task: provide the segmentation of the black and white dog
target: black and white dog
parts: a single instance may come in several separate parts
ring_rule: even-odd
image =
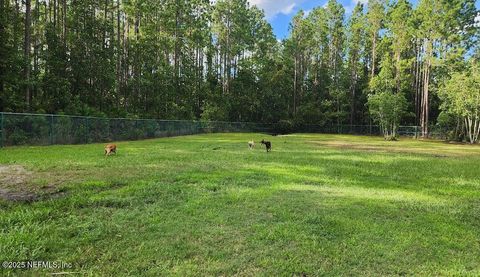
[[[266,148],[268,154],[269,151],[271,151],[271,143],[272,142],[263,140],[262,139],[261,144],[264,144]]]

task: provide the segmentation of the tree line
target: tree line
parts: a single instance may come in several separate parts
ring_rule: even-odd
[[[335,0],[308,12],[299,11],[290,22],[290,34],[285,40],[278,41],[263,12],[243,0],[141,0],[0,0],[0,107],[1,111],[170,119],[194,119],[330,125],[335,124],[359,125],[376,123],[382,126],[386,136],[395,136],[396,125],[403,124],[421,126],[422,135],[427,136],[431,127],[448,129],[453,139],[470,138],[479,128],[479,114],[473,111],[467,116],[456,104],[454,95],[462,95],[478,110],[479,103],[472,91],[478,91],[479,28],[474,0],[421,0],[414,6],[407,1],[370,0],[365,5],[360,1],[347,16],[345,8]]]

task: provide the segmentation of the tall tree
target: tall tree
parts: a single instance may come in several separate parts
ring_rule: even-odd
[[[369,32],[371,43],[371,59],[370,63],[371,77],[373,78],[376,73],[377,55],[378,46],[380,38],[380,30],[382,29],[385,17],[385,6],[383,0],[368,0],[368,7],[367,18],[369,26],[368,30]]]
[[[406,95],[418,119],[405,117],[403,123],[421,124],[424,136],[428,134],[428,126],[435,122],[445,101],[437,92],[454,72],[466,71],[465,59],[478,56],[478,24],[473,21],[478,14],[474,0],[421,0],[415,7],[405,0],[392,1],[370,0],[365,8],[361,3],[355,7],[349,17],[345,19],[345,9],[338,1],[330,0],[325,6],[312,9],[309,13],[301,11],[292,18],[289,37],[278,42],[264,13],[247,0],[136,0],[129,1],[111,0],[94,1],[88,0],[0,0],[0,107],[2,111],[28,111],[122,117],[149,117],[169,119],[198,119],[275,122],[283,120],[324,125],[333,124],[364,124],[370,121],[367,95],[382,74],[382,80],[393,80],[392,94]],[[383,58],[391,62],[392,78],[385,78],[387,70]]]
[[[413,28],[411,19],[412,15],[412,6],[405,0],[400,0],[394,4],[388,16],[387,27],[391,35],[391,46],[394,57],[395,69],[395,75],[396,91],[401,93],[402,87],[403,75],[404,71],[410,67],[408,63],[408,57],[401,57],[409,50],[413,37]]]
[[[328,35],[327,36],[329,40],[329,74],[331,79],[330,83],[329,92],[335,103],[335,110],[333,114],[337,124],[341,123],[345,114],[342,108],[343,99],[345,98],[346,94],[341,81],[344,57],[345,34],[344,21],[345,8],[335,0],[330,0],[326,6]]]
[[[421,64],[419,76],[421,80],[420,91],[420,123],[423,137],[427,137],[429,130],[431,107],[431,95],[430,93],[433,88],[431,82],[433,73],[439,73],[431,71],[437,69],[441,70],[452,53],[465,51],[470,45],[469,41],[472,35],[474,22],[475,10],[473,1],[469,0],[463,1],[458,0],[454,1],[438,0],[421,0],[415,12],[418,22],[418,30],[416,35],[421,42],[418,58]],[[461,54],[456,56],[461,58]]]
[[[365,21],[365,17],[363,13],[363,5],[359,2],[354,9],[348,24],[347,41],[347,49],[348,53],[347,57],[349,77],[350,105],[350,123],[351,125],[355,124],[358,117],[356,110],[358,93],[361,91],[360,88],[359,83],[362,77],[362,61],[363,51],[365,51],[365,47],[364,43],[366,22]]]

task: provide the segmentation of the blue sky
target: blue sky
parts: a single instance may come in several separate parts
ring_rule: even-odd
[[[250,3],[257,6],[265,11],[268,20],[271,24],[278,39],[284,39],[288,34],[288,27],[293,15],[301,9],[305,11],[309,11],[315,7],[324,6],[329,0],[249,0]],[[358,2],[366,3],[369,0],[338,0],[346,9],[347,16]],[[476,0],[477,9],[480,9],[480,0]],[[415,4],[417,0],[410,1]]]

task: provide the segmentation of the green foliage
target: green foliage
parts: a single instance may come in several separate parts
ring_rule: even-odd
[[[402,93],[394,93],[395,89],[395,77],[391,60],[388,54],[383,57],[380,73],[371,80],[370,87],[372,93],[368,97],[368,103],[369,111],[374,120],[380,125],[383,131],[385,140],[395,140],[397,136],[397,129],[400,124],[402,117],[405,115],[407,107],[407,101],[405,97]]]
[[[208,121],[226,121],[228,120],[228,116],[226,111],[226,107],[225,102],[223,105],[207,104],[204,108],[203,114],[202,115],[202,119]]]
[[[395,79],[393,65],[391,58],[389,53],[386,53],[382,61],[381,70],[378,75],[371,79],[370,86],[370,90],[374,93],[380,93],[385,92],[391,94],[393,94],[395,90]]]
[[[370,113],[374,120],[380,125],[382,129],[384,134],[384,138],[388,140],[395,140],[397,137],[397,130],[400,124],[401,118],[405,113],[407,106],[406,97],[402,94],[394,94],[387,92],[382,92],[374,94],[368,96],[368,104]]]
[[[442,109],[446,112],[464,118],[468,139],[470,143],[474,143],[478,142],[480,130],[480,66],[472,61],[468,70],[466,71],[452,74],[452,77],[445,84],[439,94],[443,101]]]
[[[295,131],[295,127],[293,122],[289,120],[280,120],[280,121],[276,123],[274,127],[275,133],[280,134],[289,134],[294,132]]]
[[[366,125],[371,123],[368,113],[367,96],[373,89],[405,94],[410,114],[416,115],[405,119],[405,124],[427,124],[428,118],[437,119],[441,102],[435,93],[452,72],[465,70],[464,61],[467,56],[478,54],[478,29],[473,21],[477,12],[474,1],[421,0],[415,7],[405,0],[391,2],[382,0],[359,1],[350,14],[338,0],[330,0],[322,7],[315,7],[310,12],[300,11],[291,19],[289,36],[278,42],[263,12],[249,0],[191,0],[93,1],[81,0],[49,1],[31,0],[27,1],[1,0],[0,21],[0,110],[15,112],[41,112],[78,115],[170,119],[194,119],[257,122],[277,122],[282,119],[303,123],[327,126],[334,124]],[[383,70],[386,58],[391,67]],[[29,11],[26,7],[27,2],[32,4]],[[426,105],[419,103],[426,97]]]
[[[464,123],[462,118],[446,111],[442,111],[438,117],[435,131],[445,135],[445,139],[451,141],[456,141],[460,142],[465,140],[465,128],[462,127]]]

